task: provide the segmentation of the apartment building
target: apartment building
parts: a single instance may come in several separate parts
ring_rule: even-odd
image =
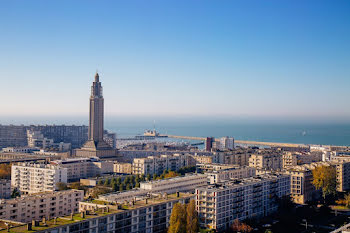
[[[197,187],[204,186],[208,184],[207,180],[207,176],[203,174],[194,174],[190,175],[160,180],[145,182],[140,182],[140,188],[122,192],[111,193],[99,196],[99,200],[110,202],[115,202],[122,203],[126,201],[132,201],[136,196],[140,197],[144,197],[148,195],[155,194],[170,194],[178,192],[193,192]]]
[[[119,163],[114,163],[114,173],[128,174],[132,174],[132,164],[130,163],[123,163],[117,162]]]
[[[278,170],[282,169],[282,157],[280,154],[276,153],[269,153],[267,154],[252,154],[249,159],[249,165],[250,167],[254,167],[258,169],[274,170]]]
[[[11,181],[6,179],[0,179],[0,199],[6,199],[11,197]]]
[[[51,164],[59,167],[66,168],[67,168],[67,178],[68,182],[72,182],[81,179],[92,177],[94,177],[98,175],[109,173],[113,173],[113,166],[114,162],[110,161],[100,161],[99,158],[68,158],[70,159],[52,161]]]
[[[200,172],[208,172],[217,171],[225,169],[236,168],[237,166],[238,165],[228,164],[218,164],[214,163],[212,164],[197,164],[196,167],[197,171]]]
[[[322,161],[322,153],[320,153],[316,151],[317,152],[285,152],[282,156],[282,163],[283,169],[286,169],[291,168],[294,166],[305,164],[313,163],[314,162],[318,162]]]
[[[315,201],[321,197],[321,192],[320,190],[316,190],[313,184],[312,183],[313,178],[312,171],[311,169],[306,167],[307,166],[296,166],[291,169],[286,171],[285,174],[290,175],[291,179],[290,178],[291,185],[290,183],[291,191],[291,197],[293,201],[294,202],[298,204],[306,204],[311,201]]]
[[[218,231],[222,231],[230,227],[233,223],[235,219],[242,221],[249,218],[260,218],[276,212],[278,208],[278,204],[277,199],[290,194],[290,177],[286,175],[272,175],[270,174],[257,177],[246,178],[238,180],[202,187],[196,189],[196,206],[199,216],[201,227],[213,229]]]
[[[28,231],[40,233],[70,233],[74,232],[89,233],[100,233],[104,232],[109,233],[115,232],[122,233],[139,233],[143,232],[148,233],[161,233],[166,231],[170,221],[170,218],[173,206],[177,203],[188,203],[190,199],[194,197],[194,195],[180,193],[178,194],[168,195],[165,197],[158,197],[150,199],[138,199],[133,202],[122,205],[104,205],[86,202],[80,202],[79,207],[80,213],[45,221],[45,227],[43,223],[38,223],[39,227],[32,224],[23,225],[11,228],[11,232],[26,232]]]
[[[179,169],[188,165],[189,160],[187,155],[177,154],[173,154],[175,155],[162,155],[158,157],[159,156],[149,156],[146,158],[135,158],[132,165],[132,173],[135,174],[142,174],[149,175],[158,174],[158,175],[162,174],[165,170],[178,171]]]
[[[218,148],[218,149],[223,150],[233,150],[234,148],[234,138],[226,136],[227,137],[223,137],[218,140],[219,143]]]
[[[334,160],[330,162],[332,163],[331,164],[335,166],[336,170],[337,178],[337,191],[342,192],[349,191],[350,189],[350,160]]]
[[[79,202],[83,200],[84,194],[84,190],[64,190],[66,191],[51,192],[32,195],[25,196],[13,199],[5,200],[0,200],[0,219],[4,219],[13,221],[26,223],[35,220],[41,220],[45,217],[47,219],[71,214],[79,211]]]
[[[240,179],[245,178],[252,177],[256,175],[256,169],[251,167],[245,166],[235,166],[235,167],[218,170],[216,170],[209,172],[204,173],[207,175],[209,183],[212,184],[218,183],[222,182],[226,180],[227,181],[231,179]]]
[[[67,175],[69,169],[49,164],[22,163],[15,164],[17,165],[12,165],[11,172],[11,186],[18,189],[22,194],[30,194],[48,191],[53,191],[57,190],[57,183],[62,182],[67,183]]]
[[[204,186],[207,185],[207,175],[205,174],[192,174],[190,175],[182,176],[178,177],[161,180],[157,180],[148,182],[141,182],[140,185],[140,189],[146,190],[153,193],[169,193],[167,194],[178,192],[192,192],[194,191],[196,187]]]

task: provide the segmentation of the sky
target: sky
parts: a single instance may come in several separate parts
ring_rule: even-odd
[[[87,116],[91,83],[97,69],[104,89],[105,105],[105,114],[109,116],[226,116],[312,118],[339,119],[350,119],[350,1],[302,1],[260,0],[224,1],[189,0],[167,1],[162,0],[134,1],[32,1],[2,0],[0,4],[0,116]]]

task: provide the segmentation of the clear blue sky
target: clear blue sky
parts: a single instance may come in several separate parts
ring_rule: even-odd
[[[106,115],[184,115],[249,116],[350,118],[350,1],[345,0],[333,1],[285,1],[281,0],[203,1],[196,0],[176,1],[25,1],[0,1],[0,77],[1,81],[0,102],[1,115],[87,115],[90,89],[95,71],[99,70],[104,90]]]

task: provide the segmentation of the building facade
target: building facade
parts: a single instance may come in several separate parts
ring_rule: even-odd
[[[66,190],[64,191],[52,192],[26,196],[13,199],[5,200],[0,200],[0,219],[4,219],[13,221],[26,223],[35,220],[42,220],[42,218],[50,219],[51,218],[68,215],[79,211],[79,202],[83,201],[84,195],[84,190]]]
[[[189,159],[187,155],[177,154],[172,155],[150,156],[146,158],[140,158],[134,159],[132,166],[132,173],[142,175],[142,174],[146,175],[150,174],[151,175],[155,174],[159,175],[163,173],[165,170],[178,171],[180,168],[188,166]]]
[[[249,165],[250,167],[254,167],[258,169],[274,170],[278,170],[282,169],[282,156],[279,154],[252,154],[249,159]]]
[[[0,199],[7,199],[11,197],[11,181],[6,179],[0,179]]]
[[[233,223],[235,219],[242,221],[249,218],[260,218],[276,212],[278,208],[278,198],[289,195],[290,191],[290,177],[285,175],[265,175],[255,178],[249,178],[217,184],[199,188],[196,189],[196,206],[199,216],[200,227],[214,229],[218,231],[222,231],[229,228]]]
[[[232,179],[240,179],[245,178],[252,177],[256,175],[256,169],[251,167],[245,166],[236,166],[234,167],[225,169],[217,170],[210,172],[204,173],[207,175],[209,183],[212,184],[218,183]]]
[[[62,182],[67,183],[67,168],[57,166],[48,164],[23,163],[19,163],[15,165],[12,165],[11,172],[11,186],[18,189],[22,194],[30,194],[48,191],[53,191],[57,190],[57,183]]]

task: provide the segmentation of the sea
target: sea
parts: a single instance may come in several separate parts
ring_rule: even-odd
[[[173,117],[169,116],[139,117],[110,117],[106,116],[105,121],[105,129],[117,133],[117,138],[128,138],[137,135],[142,135],[145,130],[155,128],[159,133],[163,134],[187,136],[206,137],[210,136],[215,137],[219,137],[228,136],[233,137],[237,140],[263,141],[270,142],[283,142],[322,145],[327,145],[350,146],[350,121],[306,120],[299,119],[295,120],[260,118],[204,117]],[[18,125],[22,124],[26,125],[31,124],[54,124],[58,125],[63,124],[88,125],[88,117],[73,116],[69,117],[54,117],[50,116],[46,117],[0,117],[0,124],[13,124]]]

